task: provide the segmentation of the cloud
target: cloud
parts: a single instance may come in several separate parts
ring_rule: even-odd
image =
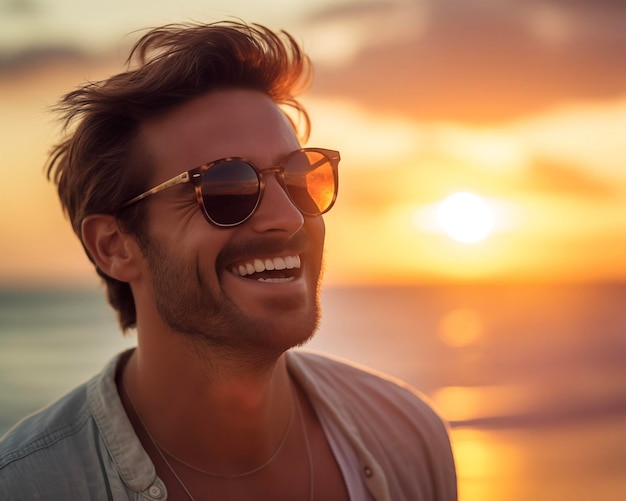
[[[597,103],[588,102],[577,103],[520,121],[508,127],[508,133],[517,139],[522,148],[533,152],[534,156],[550,162],[575,166],[579,169],[593,172],[594,176],[626,186],[626,169],[624,169],[624,145],[626,141],[626,97],[607,102]]]
[[[319,30],[327,40],[333,40],[342,56],[334,60],[324,58],[321,50],[313,90],[321,95],[351,98],[374,110],[407,115],[430,120],[452,120],[484,123],[505,121],[549,109],[560,103],[577,99],[610,99],[626,91],[626,29],[626,9],[620,3],[611,1],[585,2],[540,1],[434,0],[430,2],[379,2],[364,8],[353,7],[355,15],[351,20],[345,11],[329,11],[312,18],[309,26],[312,31]],[[350,49],[342,52],[341,39]]]
[[[5,74],[16,74],[26,70],[39,68],[50,65],[54,65],[65,62],[81,63],[87,61],[87,56],[76,49],[68,46],[41,46],[27,49],[5,55],[0,54],[0,75]]]
[[[307,51],[314,60],[336,67],[347,63],[367,48],[384,46],[400,39],[405,41],[414,39],[419,36],[426,20],[426,6],[420,2],[390,1],[367,1],[344,4],[336,4],[312,14],[304,25],[297,28],[299,35],[308,40]],[[379,29],[390,26],[394,29]]]
[[[579,166],[556,162],[538,158],[530,165],[525,174],[523,183],[517,186],[518,189],[525,190],[530,192],[548,194],[552,196],[566,196],[586,199],[607,200],[621,196],[621,192],[618,186],[608,180],[594,176],[592,172],[585,172],[580,170]]]
[[[41,12],[42,8],[40,4],[34,0],[4,0],[0,5],[0,11],[6,16],[14,16],[18,17],[35,15]]]
[[[609,204],[621,205],[626,188],[626,172],[623,168],[623,147],[626,136],[626,99],[602,105],[590,103],[567,107],[495,127],[479,127],[469,124],[421,121],[389,116],[383,116],[348,102],[307,98],[304,103],[310,111],[313,124],[312,144],[321,144],[340,149],[342,153],[341,178],[341,201],[364,214],[372,215],[389,205],[409,207],[432,203],[452,191],[473,191],[495,199],[545,201],[568,205],[577,204],[605,207]]]

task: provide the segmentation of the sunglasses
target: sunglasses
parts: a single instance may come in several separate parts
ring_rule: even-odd
[[[194,168],[158,185],[126,202],[122,207],[128,206],[171,187],[188,182],[194,185],[197,200],[205,217],[211,224],[221,227],[229,227],[241,224],[253,215],[260,203],[265,188],[264,175],[271,173],[275,173],[280,184],[293,204],[305,216],[318,216],[330,210],[336,199],[338,188],[338,165],[341,157],[338,151],[318,148],[304,148],[290,153],[275,167],[261,170],[249,161],[238,157],[223,158]]]

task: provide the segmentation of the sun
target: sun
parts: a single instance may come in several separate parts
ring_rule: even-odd
[[[458,192],[450,195],[437,205],[437,219],[443,231],[456,241],[464,243],[476,243],[487,237],[492,231],[494,224],[494,214],[492,209],[484,198],[470,192]]]

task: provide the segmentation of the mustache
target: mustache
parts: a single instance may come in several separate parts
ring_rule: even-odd
[[[233,243],[222,249],[216,260],[216,267],[218,271],[225,268],[228,265],[234,262],[247,260],[261,256],[269,256],[287,252],[295,254],[300,254],[306,251],[310,246],[310,241],[303,230],[299,230],[298,232],[287,238],[269,236],[259,237],[240,242]]]

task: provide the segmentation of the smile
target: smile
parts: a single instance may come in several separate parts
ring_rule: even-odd
[[[231,271],[234,275],[263,282],[276,283],[286,283],[296,279],[299,274],[301,266],[301,260],[299,255],[290,255],[290,256],[267,258],[262,259],[258,258],[236,264],[231,267]]]

